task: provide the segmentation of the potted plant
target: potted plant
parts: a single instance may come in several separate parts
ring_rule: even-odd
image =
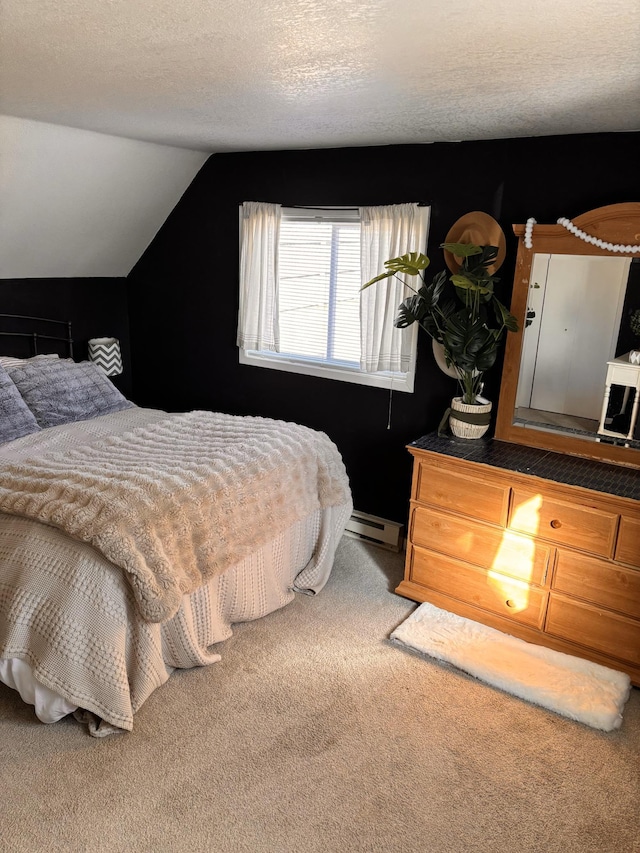
[[[421,282],[414,287],[406,285],[413,292],[399,306],[394,326],[404,328],[416,323],[435,341],[442,346],[447,366],[454,365],[462,395],[453,398],[450,410],[445,414],[454,435],[465,438],[478,438],[487,431],[490,420],[491,403],[482,397],[483,375],[495,362],[502,336],[508,331],[517,331],[517,320],[494,295],[494,284],[499,280],[490,271],[498,252],[498,247],[468,243],[443,243],[442,248],[460,260],[459,271],[450,275],[445,271],[438,272],[428,285],[425,278],[430,259],[422,253],[412,252],[385,262],[386,271],[367,282],[363,288],[400,273],[418,278]],[[453,297],[447,293],[449,281],[453,287]]]

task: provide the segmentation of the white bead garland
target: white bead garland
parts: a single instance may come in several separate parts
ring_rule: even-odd
[[[527,220],[525,227],[524,240],[524,244],[527,249],[531,249],[533,245],[532,240],[532,235],[533,227],[536,223],[536,220],[532,217]]]
[[[561,217],[556,222],[564,227],[575,236],[582,240],[605,250],[627,254],[637,253],[640,252],[640,244],[632,245],[614,244],[607,242],[588,234],[577,227],[572,221],[567,218]],[[525,235],[525,246],[526,244],[526,233]],[[531,249],[531,246],[526,247]]]
[[[567,229],[572,234],[583,241],[608,251],[617,252],[627,254],[632,254],[640,252],[640,244],[632,245],[614,244],[607,242],[588,234],[577,227],[572,221],[567,218],[562,217],[557,220],[557,224],[561,225]],[[538,222],[532,217],[526,221],[524,236],[524,244],[527,249],[531,249],[533,245],[532,239],[533,227]]]

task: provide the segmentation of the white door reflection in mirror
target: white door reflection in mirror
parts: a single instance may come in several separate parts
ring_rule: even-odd
[[[516,402],[519,418],[545,421],[544,412],[553,414],[559,426],[570,425],[596,431],[601,409],[608,361],[615,357],[631,258],[552,254],[536,254],[533,261],[519,381]],[[564,416],[575,421],[564,424],[556,416]]]

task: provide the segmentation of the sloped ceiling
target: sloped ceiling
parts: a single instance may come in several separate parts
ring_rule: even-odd
[[[634,0],[326,0],[2,0],[0,7],[0,113],[208,152],[443,141],[640,129],[640,2]]]
[[[0,115],[0,279],[121,277],[127,275],[145,250],[207,157],[204,153]]]

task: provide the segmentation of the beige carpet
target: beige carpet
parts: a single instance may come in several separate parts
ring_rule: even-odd
[[[45,728],[10,690],[0,685],[0,849],[1,853],[52,851],[193,851],[197,853],[423,853],[639,853],[638,804],[640,800],[640,690],[632,690],[620,731],[605,734],[512,697],[438,662],[395,646],[387,636],[416,606],[391,592],[402,575],[402,557],[344,538],[331,581],[315,600],[301,595],[288,607],[258,622],[237,626],[234,637],[222,646],[222,662],[205,669],[175,674],[140,710],[133,733],[95,741],[72,719]]]

